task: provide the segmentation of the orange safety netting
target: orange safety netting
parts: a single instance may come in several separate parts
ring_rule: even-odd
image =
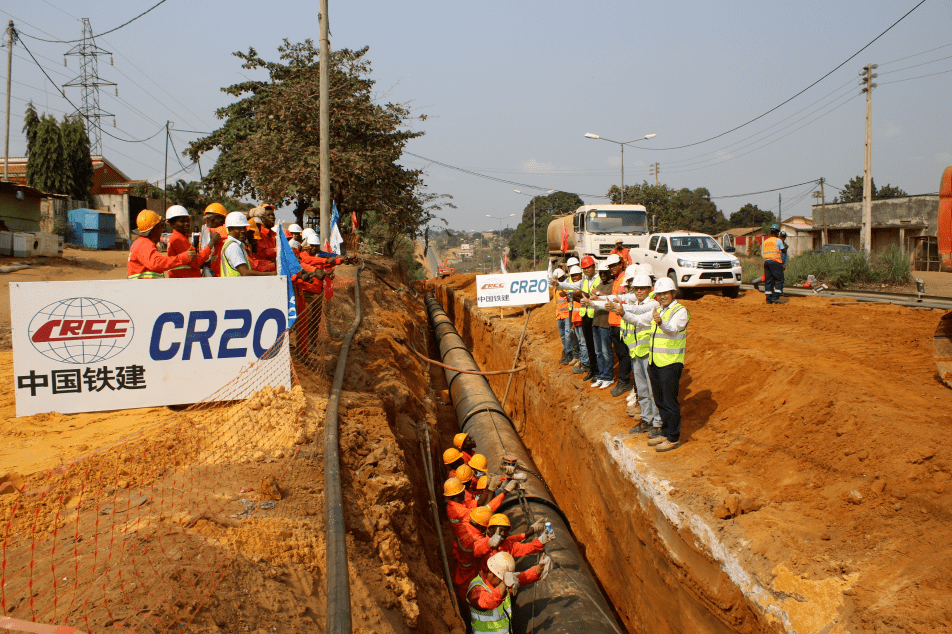
[[[339,346],[329,332],[343,333],[353,318],[352,280],[333,279],[333,292],[305,297],[298,321],[260,358],[219,391],[185,410],[162,409],[154,422],[117,443],[49,471],[0,485],[0,530],[2,557],[0,580],[0,628],[16,629],[15,620],[75,627],[82,631],[182,632],[194,621],[227,573],[236,553],[228,547],[228,534],[247,520],[270,512],[281,497],[281,481],[300,464],[300,455],[323,434],[323,404]]]

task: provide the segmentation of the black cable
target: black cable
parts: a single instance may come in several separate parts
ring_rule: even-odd
[[[141,143],[150,140],[159,134],[165,127],[164,125],[156,133],[145,139],[137,140],[129,140],[118,137],[102,129],[102,125],[98,126],[101,133],[120,141],[130,143]],[[32,53],[21,39],[20,43],[43,73],[49,81],[55,85],[55,82],[49,76],[44,68],[36,59]],[[84,113],[67,97],[63,96],[64,99],[73,106],[77,113],[88,121],[90,121],[90,117]]]
[[[180,157],[174,145],[174,141],[173,141],[171,136],[169,133],[168,138],[170,144],[171,144],[173,151],[180,166],[184,170],[188,170],[191,166],[187,169],[182,162]]]
[[[672,150],[695,146],[721,137],[748,125],[760,119],[788,103],[822,81],[857,56],[863,51],[884,35],[919,7],[927,1],[922,0],[885,30],[856,52],[833,69],[805,88],[783,102],[751,120],[727,131],[704,140],[680,146],[665,148],[656,148],[636,146],[630,146],[638,149],[660,151]]]
[[[168,0],[160,0],[158,3],[126,22],[114,28],[99,34],[95,37],[100,37],[118,30],[124,27],[150,12]],[[23,33],[26,36],[36,40],[52,43],[75,43],[84,41],[83,38],[72,40],[50,40]]]
[[[888,85],[886,84],[897,83],[917,79],[947,73],[952,72],[952,70],[948,70],[944,71],[939,72],[902,79],[894,80],[887,82],[883,82],[879,83],[879,86]]]
[[[918,53],[893,60],[879,64],[880,67],[900,61],[921,55],[937,50],[951,46],[952,46],[952,42],[948,44],[937,47]]]
[[[204,132],[200,131],[188,130],[176,129],[172,128],[171,130],[173,131],[185,133],[190,133],[208,135],[213,133],[210,132]]]
[[[925,65],[952,58],[952,56],[945,56],[947,57],[940,58],[926,62],[921,63],[889,71],[879,73],[880,76],[913,68],[920,66]]]
[[[750,196],[758,194],[767,193],[801,186],[813,183],[818,183],[820,179],[815,179],[810,181],[806,181],[802,183],[755,192],[735,195],[715,196],[710,197],[711,200],[715,199],[732,198]]]

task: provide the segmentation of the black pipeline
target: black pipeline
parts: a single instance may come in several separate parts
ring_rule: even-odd
[[[547,544],[546,549],[554,564],[548,578],[520,590],[514,604],[514,631],[518,633],[578,633],[593,634],[621,632],[608,603],[572,537],[568,521],[549,492],[514,427],[484,377],[445,369],[446,378],[461,430],[467,433],[476,441],[479,452],[485,455],[491,468],[499,465],[504,455],[516,457],[520,466],[527,474],[524,496],[510,496],[498,510],[510,516],[515,532],[540,518],[546,517],[555,531],[556,539]],[[443,363],[451,367],[468,370],[481,370],[442,307],[431,293],[425,299],[430,322],[436,336]],[[536,563],[536,557],[527,557],[520,562],[519,569],[523,570]]]

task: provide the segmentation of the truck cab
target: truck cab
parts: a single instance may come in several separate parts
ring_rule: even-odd
[[[585,205],[577,209],[573,214],[558,217],[552,220],[547,233],[549,252],[551,257],[570,256],[583,257],[588,254],[600,260],[607,258],[615,246],[616,240],[621,239],[624,246],[629,249],[636,243],[636,239],[646,235],[648,231],[647,209],[642,205]],[[568,236],[568,249],[564,252],[561,247],[563,227]]]
[[[696,232],[678,231],[674,232],[651,234],[640,239],[634,247],[629,249],[633,262],[649,267],[655,280],[667,276],[675,282],[679,297],[695,291],[720,291],[723,295],[733,298],[738,296],[743,271],[738,259],[723,249],[714,238],[706,234]]]

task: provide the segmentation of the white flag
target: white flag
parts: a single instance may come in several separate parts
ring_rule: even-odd
[[[338,254],[342,253],[340,248],[344,241],[341,235],[338,227],[336,223],[332,227],[329,243],[330,241],[331,252]]]

